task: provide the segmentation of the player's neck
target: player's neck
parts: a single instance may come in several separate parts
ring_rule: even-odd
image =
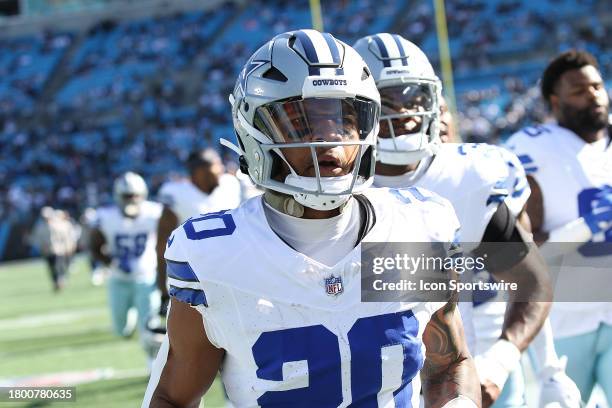
[[[590,144],[596,142],[605,138],[607,134],[607,130],[605,127],[601,129],[592,131],[587,131],[583,130],[573,129],[567,126],[560,122],[559,121],[559,125],[568,129],[572,131],[584,141]]]
[[[218,183],[214,182],[216,183],[207,182],[195,179],[196,178],[191,178],[191,181],[198,189],[207,194],[211,194],[213,191],[218,185]]]
[[[340,214],[340,210],[338,209],[323,211],[313,209],[308,207],[304,207],[304,215],[300,218],[309,219],[326,219],[334,217]]]
[[[605,129],[601,129],[601,130],[593,132],[581,132],[581,134],[578,134],[584,141],[590,144],[590,143],[594,143],[605,138],[607,133]]]
[[[399,176],[415,170],[418,166],[419,162],[413,164],[403,165],[395,165],[385,164],[377,161],[375,169],[375,174],[385,176]]]

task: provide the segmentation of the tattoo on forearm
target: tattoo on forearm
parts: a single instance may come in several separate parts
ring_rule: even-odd
[[[448,367],[460,358],[460,352],[455,343],[453,329],[445,320],[444,316],[450,313],[454,313],[454,308],[450,301],[444,308],[433,315],[427,328],[427,357],[426,362],[423,368],[424,377],[439,381],[435,377],[441,373],[447,371]]]
[[[457,315],[457,302],[451,301],[433,315],[425,331],[423,339],[426,343],[427,354],[425,363],[421,372],[426,407],[441,407],[447,402],[461,395],[467,396],[475,401],[479,401],[480,386],[476,373],[465,344],[460,319]]]

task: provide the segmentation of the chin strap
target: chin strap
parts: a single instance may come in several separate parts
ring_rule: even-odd
[[[266,190],[264,194],[264,198],[267,203],[276,210],[286,214],[297,218],[301,218],[304,213],[304,207],[299,203],[291,196],[279,193],[272,190]]]
[[[264,194],[264,199],[268,205],[285,214],[298,218],[302,218],[304,213],[304,206],[301,204],[292,196],[284,194],[271,190],[266,190]],[[338,208],[341,214],[346,207],[349,200],[343,204]]]

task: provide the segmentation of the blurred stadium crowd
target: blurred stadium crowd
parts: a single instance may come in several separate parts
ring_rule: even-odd
[[[190,151],[209,146],[220,148],[219,137],[231,138],[233,133],[227,98],[242,62],[261,44],[276,33],[312,25],[308,1],[262,0],[243,3],[227,2],[213,8],[133,20],[104,20],[79,32],[56,29],[35,35],[17,37],[0,35],[0,213],[0,260],[23,255],[3,250],[8,236],[20,229],[29,229],[43,206],[48,205],[68,211],[75,219],[87,208],[111,202],[112,181],[121,173],[131,169],[145,176],[153,194],[166,179],[179,174]],[[542,120],[545,114],[535,82],[548,59],[561,50],[577,46],[598,55],[604,78],[612,78],[612,50],[606,43],[612,34],[612,11],[607,0],[449,0],[445,2],[458,105],[460,135],[465,141],[496,142],[535,120]],[[322,2],[325,29],[351,45],[360,36],[381,31],[398,32],[422,47],[435,64],[439,64],[433,3],[427,0],[362,0]],[[220,151],[229,163],[234,158],[226,151]]]

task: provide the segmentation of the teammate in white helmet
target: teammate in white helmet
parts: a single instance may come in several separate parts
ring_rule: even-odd
[[[530,250],[526,236],[516,219],[530,193],[521,166],[516,157],[504,149],[488,145],[440,143],[441,84],[425,54],[414,44],[396,34],[382,33],[363,37],[354,46],[369,66],[381,95],[382,109],[375,180],[373,185],[381,187],[402,188],[417,186],[436,192],[451,201],[462,225],[461,242],[475,246],[474,253],[487,253],[487,269],[498,279],[519,284],[513,298],[523,302],[509,302],[505,319],[489,342],[477,331],[468,330],[472,325],[471,303],[460,303],[471,351],[477,356],[475,361],[482,384],[483,406],[489,406],[497,400],[511,372],[520,367],[520,357],[540,328],[548,313],[549,305],[545,302],[551,299],[550,283],[544,264],[534,261],[537,257],[537,250]],[[523,390],[508,390],[498,406],[511,407],[524,407]],[[487,246],[486,242],[506,242],[522,251],[501,253],[498,247]],[[444,128],[448,133],[448,122]]]
[[[608,302],[612,235],[612,167],[611,128],[609,122],[609,99],[595,58],[587,52],[571,50],[558,55],[546,68],[541,79],[542,95],[557,122],[523,129],[509,139],[508,146],[515,151],[524,165],[532,192],[527,207],[536,241],[542,243],[541,252],[551,260],[558,256],[563,256],[568,265],[583,265],[562,272],[555,287],[555,302],[551,312],[551,320],[557,351],[567,357],[567,373],[576,382],[584,400],[587,402],[596,383],[601,386],[610,405],[612,405],[612,303]],[[577,297],[583,294],[582,300],[590,300],[603,289],[603,302],[579,303]],[[604,267],[589,267],[596,262]]]
[[[161,186],[158,194],[159,200],[165,205],[158,225],[157,246],[158,270],[157,285],[162,294],[162,314],[165,314],[165,304],[168,300],[166,270],[164,255],[167,240],[174,229],[190,217],[210,212],[235,208],[240,204],[242,194],[240,182],[234,175],[224,173],[224,166],[219,155],[215,149],[209,148],[192,152],[187,159],[186,166],[189,173],[189,179],[170,181]]]
[[[479,390],[472,361],[465,346],[459,314],[454,302],[407,302],[361,303],[361,243],[366,242],[450,242],[455,238],[458,224],[449,202],[421,189],[393,190],[368,188],[373,180],[380,97],[367,66],[351,47],[322,32],[301,30],[281,34],[255,52],[244,67],[231,96],[233,118],[243,164],[252,180],[266,191],[264,196],[252,198],[235,210],[212,213],[189,220],[172,233],[166,252],[171,298],[168,325],[168,341],[162,345],[143,403],[144,407],[195,406],[220,369],[231,402],[238,407],[342,407],[359,405],[381,407],[408,407],[418,405],[421,371],[426,402],[441,408],[480,406]]]
[[[114,184],[114,193],[115,205],[98,209],[89,242],[92,256],[110,269],[110,276],[108,280],[108,292],[112,323],[115,334],[125,337],[130,337],[137,325],[141,338],[141,342],[151,362],[155,355],[155,351],[144,336],[151,319],[155,319],[159,304],[159,294],[155,286],[157,259],[155,251],[157,226],[162,210],[162,205],[151,201],[147,201],[148,190],[144,178],[133,172],[127,172],[118,177]],[[136,321],[130,320],[134,309],[137,313]]]

